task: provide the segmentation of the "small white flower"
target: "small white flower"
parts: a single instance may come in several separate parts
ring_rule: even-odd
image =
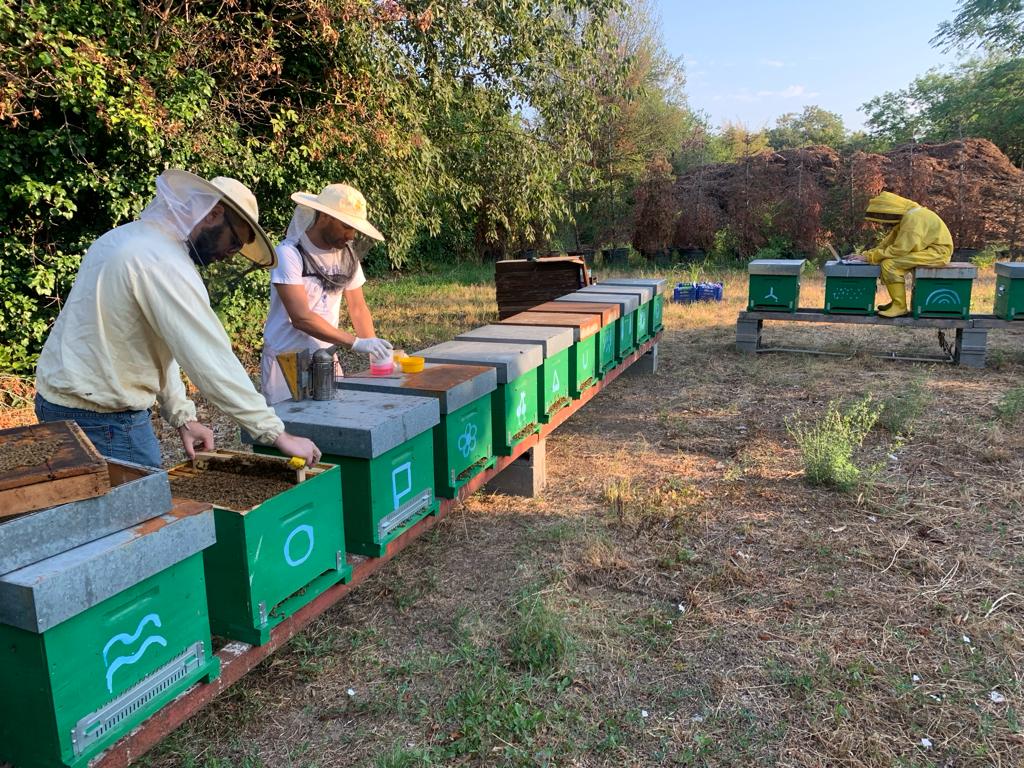
[[[932,746],[932,742],[929,738],[925,737],[920,740],[920,745],[929,750]]]
[[[990,692],[989,697],[992,702],[998,704],[1004,703],[1006,701],[1006,697],[999,692],[995,690]]]
[[[685,613],[686,609],[686,605],[683,603],[679,603],[677,606],[678,611],[681,613]]]
[[[646,709],[642,709],[641,712],[641,717],[645,719],[649,717],[649,713]]]
[[[703,715],[699,713],[695,713],[691,718],[691,722],[700,723],[704,721]]]
[[[919,675],[915,674],[913,674],[911,678],[912,682],[916,683],[920,682],[921,679]]]
[[[894,454],[889,454],[888,456],[889,460],[894,462],[898,461],[898,457]]]
[[[972,642],[970,637],[966,635],[962,635],[962,639],[963,643],[967,644],[971,644],[971,642]]]
[[[940,696],[933,694],[929,694],[929,697],[933,700],[940,703],[942,702],[942,698]]]
[[[877,522],[877,518],[875,516],[871,515],[869,515],[868,518],[870,522],[875,523]]]
[[[346,692],[349,697],[351,698],[356,696],[356,690],[353,688],[348,688]]]

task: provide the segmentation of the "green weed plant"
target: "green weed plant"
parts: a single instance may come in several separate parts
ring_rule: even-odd
[[[878,420],[878,411],[872,407],[873,399],[870,394],[844,411],[838,401],[830,402],[824,416],[819,419],[805,422],[793,421],[787,423],[787,431],[801,449],[806,482],[814,486],[823,486],[842,491],[848,491],[856,487],[862,477],[862,469],[856,465],[854,454]]]

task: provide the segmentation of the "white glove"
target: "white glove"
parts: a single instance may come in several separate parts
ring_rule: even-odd
[[[355,352],[368,355],[373,360],[385,360],[391,358],[393,347],[391,343],[385,340],[377,338],[359,338],[357,337],[353,343],[351,349]]]

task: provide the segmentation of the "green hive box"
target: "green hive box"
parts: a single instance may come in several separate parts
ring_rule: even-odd
[[[600,284],[606,286],[648,286],[653,289],[654,295],[651,301],[651,311],[650,326],[652,334],[657,333],[663,330],[663,317],[664,297],[663,293],[665,289],[666,280],[661,278],[612,278],[603,280]]]
[[[617,305],[619,309],[619,317],[616,338],[616,360],[618,364],[636,349],[635,321],[638,314],[639,301],[637,296],[633,294],[615,294],[591,292],[576,292],[559,298],[554,301],[566,303],[600,303]]]
[[[219,676],[219,660],[212,652],[201,550],[214,542],[214,516],[209,506],[180,500],[168,514],[106,536],[0,576],[0,678],[4,681],[0,702],[0,762],[9,761],[20,768],[81,767],[194,684]]]
[[[572,403],[570,388],[571,380],[571,359],[573,343],[573,333],[570,328],[552,327],[536,327],[508,324],[503,321],[497,325],[504,325],[517,330],[510,331],[506,340],[519,344],[531,344],[540,346],[543,358],[538,377],[538,416],[541,423],[549,423],[556,413]]]
[[[437,512],[439,505],[435,492],[434,430],[440,425],[440,412],[437,399],[367,391],[346,390],[335,392],[335,398],[327,401],[284,401],[274,406],[287,431],[313,440],[323,453],[321,463],[337,464],[340,469],[346,551],[357,554],[377,557],[385,554],[388,544],[424,517]],[[256,446],[256,450],[264,452],[272,449]]]
[[[478,338],[472,332],[459,336],[456,340],[436,345],[414,353],[431,363],[438,363],[491,366],[496,369],[497,387],[492,395],[493,440],[495,456],[510,456],[516,445],[540,429],[538,402],[538,374],[543,363],[541,347],[536,344],[507,343],[501,339],[502,332],[510,330],[499,324],[477,329],[486,338]]]
[[[878,265],[847,263],[836,261],[829,261],[825,263],[824,272],[826,280],[825,303],[824,312],[830,314],[874,315],[875,311],[875,299],[877,280],[880,274],[880,269]]]
[[[805,260],[783,259],[757,259],[750,262],[748,266],[749,280],[748,311],[775,311],[795,313],[799,306],[800,276]]]
[[[912,309],[914,318],[927,317],[954,318],[968,319],[970,312],[971,295],[973,280],[977,274],[977,268],[972,265],[952,264],[942,267],[917,267],[914,271]]]
[[[367,372],[341,378],[335,384],[343,392],[337,396],[344,400],[344,391],[356,390],[385,393],[394,396],[432,397],[438,401],[441,421],[433,430],[435,492],[445,498],[456,498],[459,489],[481,472],[493,466],[495,462],[492,433],[492,394],[497,388],[495,368],[479,366],[427,364],[421,373],[397,373],[390,377],[374,377]]]
[[[351,567],[347,564],[344,531],[342,523],[342,484],[339,469],[327,463],[306,469],[304,481],[248,509],[230,509],[215,498],[194,500],[213,503],[217,542],[203,552],[211,627],[215,635],[256,645],[268,643],[273,628],[335,584],[351,577]],[[249,476],[296,483],[296,471],[288,466],[287,458],[222,451],[198,454],[195,462],[184,463],[170,469],[172,489],[177,496],[188,495],[175,485],[209,470],[238,475],[240,484]]]
[[[560,312],[545,312],[532,310],[514,315],[501,321],[498,327],[507,327],[513,330],[504,331],[507,338],[518,343],[528,343],[529,336],[523,337],[524,331],[518,329],[535,329],[534,333],[546,329],[564,328],[571,331],[573,342],[569,352],[569,396],[578,400],[585,391],[597,383],[599,358],[598,335],[601,327],[599,316],[592,314],[575,314]]]
[[[578,293],[584,294],[629,295],[635,295],[639,301],[634,324],[634,345],[638,346],[646,342],[654,335],[655,321],[654,315],[656,291],[654,287],[649,285],[629,285],[611,284],[604,282],[582,288]]]
[[[995,268],[997,278],[994,311],[996,316],[1006,320],[1012,320],[1024,318],[1024,263],[1014,262],[997,262]]]
[[[616,344],[618,329],[619,308],[617,304],[597,303],[593,302],[576,304],[571,302],[548,301],[533,307],[530,312],[558,312],[572,314],[592,314],[598,317],[600,328],[597,334],[596,347],[598,355],[596,374],[599,381],[616,365]]]

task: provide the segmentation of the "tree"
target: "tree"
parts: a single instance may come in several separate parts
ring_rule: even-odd
[[[618,86],[609,81],[595,85],[595,90],[603,94],[596,124],[587,137],[591,150],[592,175],[585,187],[577,184],[571,188],[576,210],[569,224],[573,240],[597,244],[628,241],[631,237],[637,188],[656,159],[673,160],[697,121],[687,104],[684,91],[685,75],[681,59],[667,54],[650,0],[635,0],[626,8],[610,16],[605,28],[616,45],[605,65],[607,77],[618,77]]]
[[[961,0],[956,14],[952,20],[941,23],[931,43],[947,51],[957,48],[967,48],[980,46],[990,51],[1002,52],[1014,57],[1024,53],[1024,2],[1020,0]]]
[[[768,150],[770,146],[767,134],[765,130],[753,131],[740,122],[725,121],[718,134],[725,161],[731,161],[748,158]]]
[[[620,87],[619,73],[606,70],[610,47],[606,19],[624,0],[337,0],[278,0],[273,3],[223,3],[206,0],[78,0],[74,2],[0,0],[0,221],[4,222],[0,259],[0,369],[31,370],[43,336],[69,289],[84,248],[105,230],[136,215],[151,196],[154,176],[166,166],[184,167],[204,175],[234,175],[255,189],[268,230],[281,234],[292,211],[289,193],[343,180],[361,187],[388,242],[378,249],[387,263],[399,266],[437,253],[437,241],[469,248],[548,235],[568,211],[564,183],[582,184],[590,173],[590,146],[585,138],[599,119],[602,99]],[[224,301],[236,323],[249,302],[259,311],[267,293],[266,278],[254,276]]]
[[[841,116],[814,105],[807,105],[801,113],[786,113],[777,119],[775,127],[768,132],[769,143],[775,150],[804,147],[814,145],[824,145],[837,148],[844,143],[847,133]]]

